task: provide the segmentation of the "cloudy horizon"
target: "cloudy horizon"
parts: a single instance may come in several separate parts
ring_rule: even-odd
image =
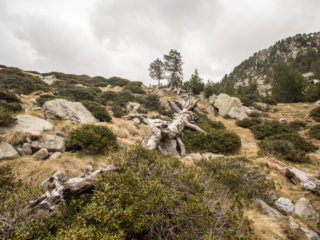
[[[198,69],[199,73],[205,80],[218,81],[223,75],[231,72],[233,68],[257,51],[268,47],[277,41],[299,33],[320,32],[320,5],[319,0],[243,0],[239,1],[233,0],[161,0],[106,0],[93,0],[89,1],[81,0],[56,1],[42,0],[0,0],[0,64],[43,72],[55,71],[78,74],[87,74],[92,76],[101,75],[106,77],[117,76],[143,82],[147,84],[156,82],[150,79],[148,69],[150,62],[157,58],[161,58],[172,49],[176,49],[181,53],[184,63],[184,80],[188,80],[194,69]]]

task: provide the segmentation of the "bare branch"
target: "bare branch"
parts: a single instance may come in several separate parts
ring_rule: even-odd
[[[190,123],[186,123],[186,127],[187,127],[200,132],[206,134],[207,134],[203,129],[194,124]]]
[[[175,102],[168,100],[169,105],[176,113],[180,113],[182,111],[177,105]]]
[[[186,155],[186,151],[185,146],[181,139],[179,138],[181,137],[177,137],[177,139],[176,139],[178,144],[180,148],[180,152],[181,156],[185,156]]]

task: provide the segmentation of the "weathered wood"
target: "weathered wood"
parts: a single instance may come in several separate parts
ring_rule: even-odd
[[[95,171],[86,171],[86,173],[77,177],[68,179],[64,174],[63,176],[55,174],[47,180],[47,187],[48,189],[45,194],[42,195],[37,199],[29,203],[29,208],[39,207],[44,209],[51,210],[55,209],[55,205],[74,196],[80,195],[87,192],[91,190],[93,186],[94,180],[96,176],[104,173],[117,170],[117,168],[113,165],[107,165],[109,166],[104,166]]]
[[[297,185],[301,185],[305,190],[313,191],[320,185],[319,172],[318,170],[317,173],[313,174],[306,173],[294,167],[287,166],[286,164],[278,160],[272,156],[267,156],[266,158],[268,166],[273,169],[277,171],[281,174],[285,176],[293,183]]]
[[[172,100],[173,101],[168,100],[168,104],[175,112],[173,120],[169,122],[164,120],[158,119],[151,119],[139,114],[136,114],[124,116],[124,118],[128,120],[132,119],[136,117],[140,119],[141,122],[147,125],[151,128],[151,132],[143,141],[142,146],[150,150],[159,149],[159,151],[166,155],[177,155],[176,147],[179,146],[180,150],[180,155],[185,155],[185,149],[184,145],[181,140],[180,137],[186,127],[188,127],[201,132],[206,133],[203,129],[193,124],[196,121],[197,117],[193,110],[197,106],[197,101],[194,97],[187,95],[183,95],[181,98]]]

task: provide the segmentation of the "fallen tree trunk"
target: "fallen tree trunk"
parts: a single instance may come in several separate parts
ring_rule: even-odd
[[[320,184],[320,178],[319,180],[320,173],[319,175],[320,171],[319,169],[317,173],[313,174],[306,173],[294,167],[287,166],[286,164],[278,160],[272,156],[267,156],[266,158],[268,166],[273,169],[277,171],[281,174],[285,176],[293,183],[297,185],[301,185],[305,190],[314,191]]]
[[[62,171],[58,172],[45,181],[43,185],[47,186],[48,189],[45,194],[42,195],[37,199],[29,203],[29,208],[39,207],[43,209],[52,210],[55,208],[55,205],[74,196],[80,195],[89,191],[92,189],[94,181],[97,175],[107,172],[114,171],[117,169],[114,165],[107,165],[109,166],[104,166],[95,171],[94,172],[91,168],[87,168],[86,173],[77,177],[73,178],[68,178],[65,173],[61,172]]]
[[[142,146],[150,150],[159,149],[159,151],[165,155],[170,155],[177,156],[185,154],[185,147],[180,137],[185,127],[191,128],[202,133],[206,133],[204,130],[194,124],[195,120],[197,119],[197,115],[193,111],[197,104],[197,100],[191,96],[185,95],[179,99],[175,99],[172,101],[168,100],[169,105],[175,112],[173,120],[169,122],[164,120],[158,119],[151,119],[144,116],[140,114],[133,114],[124,116],[125,119],[130,120],[134,118],[139,118],[140,122],[141,122],[147,125],[151,128],[151,132],[143,141]],[[177,149],[179,146],[180,152]]]

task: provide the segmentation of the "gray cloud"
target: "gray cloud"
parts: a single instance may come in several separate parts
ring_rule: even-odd
[[[185,78],[187,80],[196,67],[205,79],[218,80],[226,73],[230,72],[235,66],[258,50],[269,46],[280,39],[299,33],[320,31],[320,5],[317,0],[262,0],[258,1],[252,0],[174,0],[133,0],[94,0],[90,1],[82,0],[57,1],[43,0],[0,0],[0,63],[40,71],[62,71],[70,73],[111,76],[116,75],[148,83],[152,83],[148,75],[148,65],[154,59],[162,56],[173,48],[178,50],[183,54]]]

